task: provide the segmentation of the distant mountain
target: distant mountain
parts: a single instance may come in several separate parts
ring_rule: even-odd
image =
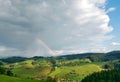
[[[69,60],[76,59],[88,58],[92,60],[93,61],[107,61],[111,60],[120,59],[120,51],[111,51],[113,52],[103,53],[88,53],[78,54],[64,55],[55,57],[55,59],[59,59],[57,60],[61,59],[65,59]],[[53,57],[47,57],[37,56],[29,58],[23,57],[16,56],[12,57],[4,58],[0,59],[0,60],[7,63],[12,63],[19,62],[29,59],[34,59],[34,60],[46,58],[46,59],[50,59]]]
[[[111,60],[120,59],[120,51],[114,51],[106,53],[105,58],[107,60]]]
[[[57,57],[58,59],[65,58],[69,60],[75,59],[88,58],[92,56],[97,56],[104,55],[105,57],[105,53],[84,53],[82,54],[73,54],[69,55],[59,56]]]
[[[111,51],[113,52],[103,53],[89,53],[77,54],[67,55],[56,57],[60,59],[63,58],[65,58],[69,60],[74,59],[78,59],[81,58],[79,59],[84,58],[88,58],[92,59],[90,60],[97,59],[100,61],[106,61],[113,60],[120,59],[120,51]]]

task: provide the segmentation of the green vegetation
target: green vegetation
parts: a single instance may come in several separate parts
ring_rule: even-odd
[[[13,74],[10,69],[4,67],[0,67],[0,74],[8,75],[9,76],[13,76]]]

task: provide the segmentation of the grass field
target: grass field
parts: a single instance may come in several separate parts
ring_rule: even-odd
[[[3,75],[0,75],[0,82],[44,82],[46,81],[33,80],[21,79],[15,77],[11,77]]]
[[[88,64],[80,66],[76,66],[72,67],[74,66],[68,66],[70,67],[66,66],[58,68],[56,68],[56,70],[51,73],[50,76],[58,78],[68,78],[74,80],[81,80],[86,76],[94,72],[97,72],[102,70],[98,65],[92,64]]]

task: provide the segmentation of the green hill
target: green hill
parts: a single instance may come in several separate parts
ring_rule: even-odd
[[[12,68],[13,73],[20,77],[25,78],[43,79],[47,77],[47,74],[51,72],[51,64],[45,60],[35,60],[37,61],[33,60],[27,60],[22,62],[16,63],[8,65],[11,67],[11,65],[12,65]]]
[[[61,79],[65,78],[71,80],[81,80],[88,75],[94,73],[92,72],[97,72],[102,70],[98,65],[92,64],[85,64],[87,65],[77,66],[65,66],[58,68],[54,69],[56,70],[54,71],[50,74],[51,77],[55,77],[56,78]]]

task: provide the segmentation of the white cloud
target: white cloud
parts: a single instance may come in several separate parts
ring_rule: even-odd
[[[4,47],[0,47],[0,52],[6,51],[6,48]]]
[[[120,46],[120,43],[118,42],[112,42],[111,45],[114,46]]]
[[[106,12],[107,13],[117,10],[116,9],[115,7],[113,7],[109,8]]]
[[[96,51],[99,51],[94,49],[98,48],[100,50],[102,50],[101,46],[103,46],[103,42],[107,40],[111,40],[112,36],[107,34],[111,32],[112,32],[113,28],[109,25],[109,21],[110,21],[109,17],[106,13],[105,9],[104,8],[106,1],[107,0],[22,0],[0,0],[0,46],[3,46],[9,49],[3,51],[5,55],[10,54],[15,55],[17,54],[27,56],[31,56],[40,55],[45,56],[59,54],[64,54],[76,52],[91,51],[91,47],[93,52],[93,50]],[[11,50],[10,48],[14,49],[15,50]],[[100,46],[96,46],[96,45],[100,45]]]

